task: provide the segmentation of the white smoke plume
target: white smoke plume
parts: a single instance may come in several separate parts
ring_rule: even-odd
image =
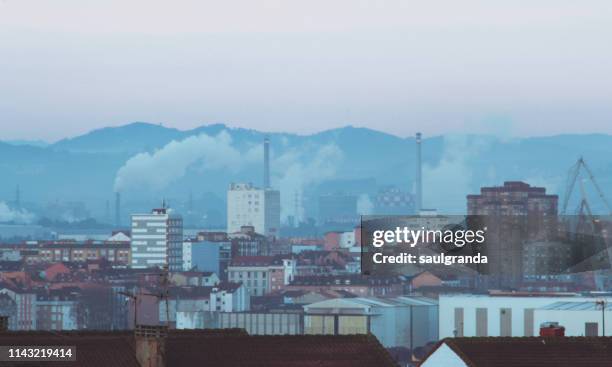
[[[4,202],[0,202],[0,222],[6,222],[27,223],[31,223],[35,218],[34,214],[24,209],[12,209]]]
[[[232,170],[237,170],[242,162],[240,152],[231,145],[231,137],[226,131],[222,131],[216,136],[212,137],[205,134],[189,137],[181,141],[173,141],[153,153],[139,153],[128,160],[118,171],[115,178],[114,188],[115,192],[147,189],[153,191],[161,190],[174,181],[179,179],[185,175],[188,168],[194,164],[201,163],[201,169],[215,169],[228,168]]]
[[[115,178],[114,188],[116,192],[139,190],[158,191],[184,176],[189,168],[202,169],[226,169],[230,172],[238,172],[246,165],[263,165],[263,152],[261,144],[252,144],[242,153],[232,145],[232,138],[225,130],[216,136],[200,135],[187,138],[181,141],[173,141],[153,153],[140,153],[130,158],[118,171]],[[340,148],[336,144],[320,145],[309,145],[290,149],[282,142],[282,147],[272,147],[271,155],[272,177],[272,186],[280,190],[281,196],[282,217],[285,218],[289,215],[295,215],[295,193],[302,194],[305,188],[334,177],[344,157]],[[298,212],[296,218],[302,219]]]
[[[308,186],[315,185],[321,182],[334,177],[336,174],[338,165],[343,161],[344,155],[341,149],[335,143],[322,146],[310,146],[299,149],[292,149],[287,151],[278,157],[273,161],[273,170],[277,173],[278,177],[277,181],[281,194],[281,216],[283,219],[290,215],[294,215],[300,221],[301,212],[295,213],[295,206],[294,201],[296,192],[301,195]]]
[[[444,214],[452,214],[466,212],[466,196],[472,189],[472,183],[474,175],[473,166],[475,159],[490,146],[491,142],[486,139],[477,139],[462,135],[444,135],[444,150],[440,162],[434,167],[427,165],[423,165],[423,207],[435,209]]]
[[[374,211],[374,205],[369,196],[369,195],[365,194],[361,194],[358,198],[357,205],[357,211],[359,215],[369,215],[373,213]]]

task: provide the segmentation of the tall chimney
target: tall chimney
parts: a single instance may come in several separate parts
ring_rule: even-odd
[[[17,209],[21,209],[21,196],[20,187],[18,184],[16,188],[15,199],[15,205]]]
[[[166,342],[168,330],[166,326],[142,325],[137,325],[135,328],[135,351],[136,357],[141,367],[166,367]]]
[[[9,328],[9,317],[7,316],[0,316],[0,332],[7,332]]]
[[[121,225],[120,212],[120,193],[118,192],[116,192],[115,197],[115,224],[116,226],[120,226]]]
[[[419,131],[416,134],[416,164],[415,187],[415,200],[416,200],[415,204],[416,214],[418,215],[422,209],[422,168],[421,145],[422,135]]]
[[[270,142],[268,137],[266,136],[264,140],[264,176],[263,181],[264,189],[269,189],[270,187],[270,177],[269,148]]]
[[[111,224],[111,216],[110,201],[108,200],[106,200],[105,207],[105,220],[107,224]]]

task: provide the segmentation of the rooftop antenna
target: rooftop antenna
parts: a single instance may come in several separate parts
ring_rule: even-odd
[[[169,268],[167,262],[163,267],[160,276],[161,289],[160,296],[160,300],[165,300],[166,316],[166,322],[168,329],[170,328],[169,297]]]
[[[132,300],[134,305],[134,314],[133,316],[134,330],[136,330],[138,319],[138,308],[139,296],[140,295],[135,292],[119,292],[117,293],[125,296]]]
[[[170,328],[169,296],[169,269],[167,264],[165,264],[162,269],[161,273],[159,274],[160,280],[160,285],[161,289],[159,293],[147,293],[141,292],[137,293],[133,292],[119,292],[119,294],[123,295],[133,300],[134,304],[134,328],[135,330],[138,321],[137,304],[140,300],[140,296],[153,296],[157,298],[161,301],[163,300],[165,302],[166,314],[166,326]]]

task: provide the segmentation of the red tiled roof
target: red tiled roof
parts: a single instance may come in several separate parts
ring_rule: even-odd
[[[220,338],[202,340],[194,339],[169,339],[167,345],[168,355],[167,366],[196,366],[237,367],[392,367],[398,367],[391,357],[374,336],[370,335],[341,335],[337,336],[323,335],[285,335],[281,336],[232,336]]]
[[[260,266],[281,265],[283,259],[291,258],[291,256],[285,255],[277,255],[275,256],[240,256],[234,257],[231,261],[230,266]]]
[[[232,259],[230,266],[268,266],[272,264],[273,258],[272,256],[237,256]]]
[[[312,285],[316,286],[323,285],[365,285],[369,286],[388,285],[401,283],[401,279],[397,276],[367,276],[359,274],[343,274],[341,275],[316,275],[296,276],[290,285]]]
[[[545,338],[539,337],[473,337],[471,338],[448,338],[440,341],[430,354],[435,352],[438,347],[444,343],[449,347],[470,367],[486,367],[490,366],[503,367],[573,367],[578,366],[601,367],[608,367],[612,365],[612,337],[550,337]]]
[[[227,329],[223,330],[171,330],[166,341],[166,366],[262,367],[398,367],[391,357],[373,335],[347,335],[337,336],[315,335],[250,336],[240,329]],[[77,347],[77,362],[44,362],[45,367],[96,367],[100,366],[125,367],[140,367],[135,356],[134,340],[132,332],[63,332],[59,333],[41,332],[9,332],[0,334],[0,345],[16,346],[41,345],[72,345]],[[11,366],[36,365],[10,362],[0,362],[0,366]]]

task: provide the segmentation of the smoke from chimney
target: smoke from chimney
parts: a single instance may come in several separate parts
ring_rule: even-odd
[[[269,152],[269,148],[270,142],[268,137],[265,137],[264,142],[264,173],[263,183],[264,189],[269,189],[270,187],[270,169]]]
[[[422,208],[422,169],[421,146],[422,135],[419,131],[416,134],[416,164],[415,187],[415,205],[416,213],[419,214]]]

